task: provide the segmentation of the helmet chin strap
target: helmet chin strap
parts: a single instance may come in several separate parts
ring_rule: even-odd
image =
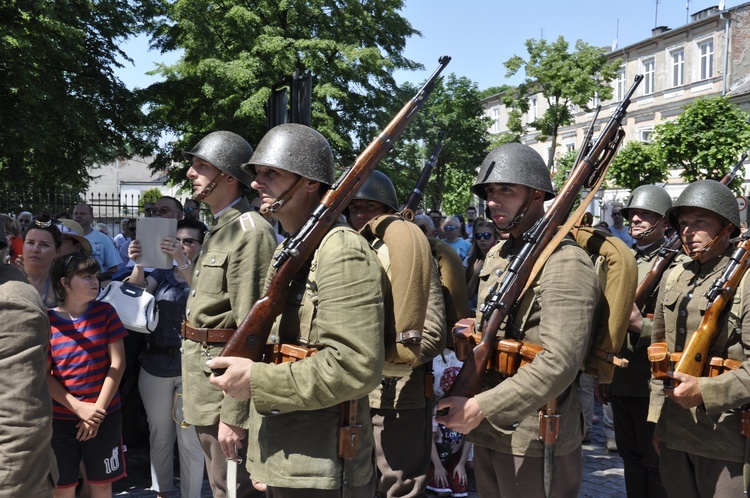
[[[223,172],[219,172],[211,181],[210,183],[199,192],[193,196],[193,199],[200,202],[206,199],[213,191],[219,183],[224,176],[227,174]]]
[[[264,214],[270,213],[272,214],[277,212],[288,201],[301,186],[303,182],[307,178],[300,176],[293,186],[289,189],[279,198],[272,203],[270,207],[260,209],[260,212]]]
[[[496,229],[500,232],[508,232],[515,228],[520,222],[523,218],[527,212],[531,205],[533,195],[539,190],[535,189],[532,189],[525,201],[520,211],[509,224],[508,226],[503,228],[499,227],[495,224]]]
[[[687,247],[684,240],[681,235],[683,251],[695,260],[700,259],[704,255],[715,245],[718,240],[728,233],[730,233],[735,227],[731,223],[727,223],[720,233],[715,237],[708,243],[703,247],[697,250],[691,252]]]
[[[639,240],[644,238],[653,233],[655,229],[659,226],[659,224],[663,222],[664,218],[661,218],[660,220],[637,236],[632,234],[632,223],[629,227],[628,233],[634,239]]]

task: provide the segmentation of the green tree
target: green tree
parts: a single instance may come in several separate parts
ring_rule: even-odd
[[[17,191],[25,191],[29,185],[67,185],[77,193],[86,188],[91,177],[87,170],[94,165],[137,153],[146,153],[149,149],[143,127],[144,117],[137,96],[113,75],[112,67],[121,66],[120,59],[129,60],[119,46],[124,39],[148,27],[157,0],[135,1],[111,0],[86,1],[66,0],[14,0],[0,5],[0,70],[3,76],[0,86],[0,105],[4,118],[0,133],[0,186]]]
[[[613,159],[607,174],[607,180],[613,184],[621,188],[632,190],[641,185],[657,184],[666,182],[668,177],[668,166],[659,156],[658,145],[651,143],[647,144],[636,140],[630,140],[617,153]]]
[[[657,125],[654,130],[655,142],[662,160],[671,168],[682,168],[681,175],[687,183],[703,179],[721,180],[742,153],[747,151],[750,146],[750,130],[749,115],[730,102],[726,97],[700,98],[687,106],[677,119]],[[731,186],[736,190],[740,186],[742,175]]]
[[[154,203],[164,195],[158,188],[152,188],[147,190],[142,193],[138,202],[139,212],[143,212],[145,204],[150,202]]]
[[[173,159],[182,160],[177,151],[193,145],[208,132],[224,128],[239,133],[255,145],[267,129],[265,108],[272,86],[296,71],[310,71],[316,78],[312,99],[312,126],[326,136],[342,163],[351,163],[358,150],[370,141],[391,117],[385,114],[398,90],[392,75],[396,69],[414,70],[422,66],[401,56],[407,38],[420,34],[399,13],[403,0],[368,0],[353,2],[325,0],[261,0],[256,2],[191,0],[174,0],[166,4],[166,16],[153,40],[154,45],[164,51],[181,49],[185,55],[174,65],[160,67],[156,72],[166,79],[151,86],[144,91],[151,104],[149,115],[157,127],[178,136],[177,141],[162,149],[154,168],[163,168]],[[171,173],[173,179],[184,180],[184,169],[175,168]]]
[[[589,103],[597,96],[602,100],[610,99],[613,91],[609,83],[614,79],[620,60],[608,63],[605,49],[592,46],[580,40],[576,42],[574,51],[569,51],[569,44],[561,35],[557,40],[551,43],[545,40],[528,39],[525,44],[529,55],[527,59],[516,55],[507,60],[504,64],[507,70],[507,77],[511,77],[523,68],[526,78],[513,92],[509,92],[503,103],[512,110],[507,127],[515,133],[522,134],[523,130],[521,116],[529,110],[529,98],[538,93],[546,100],[547,108],[544,113],[527,124],[540,132],[536,140],[545,141],[551,139],[551,147],[547,163],[549,167],[553,165],[557,143],[558,128],[574,123],[572,108],[577,106],[587,111]]]
[[[472,202],[470,188],[476,177],[476,172],[488,150],[489,142],[488,137],[489,119],[484,114],[476,84],[465,77],[458,77],[452,73],[437,84],[430,98],[396,144],[393,153],[384,160],[379,169],[387,173],[394,183],[401,202],[406,202],[418,180],[425,162],[429,159],[441,130],[446,132],[442,150],[424,193],[422,206],[434,209],[442,209],[447,213],[463,213]],[[415,93],[417,89],[407,83],[402,90],[402,98]]]

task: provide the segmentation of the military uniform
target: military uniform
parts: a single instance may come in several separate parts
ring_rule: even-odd
[[[190,294],[186,306],[186,322],[194,328],[235,329],[244,318],[256,300],[261,297],[261,287],[276,244],[275,234],[269,224],[258,214],[252,210],[248,201],[244,197],[236,204],[228,208],[206,234],[204,244],[195,264]],[[216,426],[219,422],[244,428],[248,428],[248,403],[224,395],[222,391],[209,383],[210,369],[204,364],[209,357],[217,357],[225,343],[202,343],[187,339],[183,343],[182,369],[184,400],[184,417],[187,422],[196,426]]]
[[[651,375],[651,368],[647,352],[648,347],[651,343],[653,324],[653,313],[656,299],[655,294],[645,308],[648,316],[644,316],[640,334],[628,333],[619,354],[620,357],[628,360],[628,367],[615,369],[613,380],[610,386],[617,448],[624,462],[626,481],[634,480],[642,484],[638,490],[648,489],[650,496],[664,496],[664,491],[659,474],[659,459],[652,443],[655,425],[647,420],[649,401],[649,383]],[[663,244],[663,239],[643,249],[636,248],[632,250],[638,266],[638,279],[639,283],[646,277]]]
[[[430,457],[432,436],[432,405],[428,406],[425,390],[426,365],[443,350],[446,340],[445,308],[437,266],[435,266],[431,280],[427,313],[422,334],[422,341],[418,344],[396,344],[392,335],[386,345],[386,354],[381,383],[369,396],[376,447],[377,464],[380,471],[379,488],[382,497],[405,497],[418,496],[424,492]],[[381,239],[375,239],[371,243],[390,278],[390,252]],[[405,299],[402,295],[394,299]]]
[[[690,409],[684,409],[665,397],[662,390],[662,381],[652,380],[651,401],[649,420],[657,422],[656,435],[665,445],[660,458],[661,476],[670,496],[690,496],[689,491],[683,488],[683,484],[705,486],[705,495],[742,496],[742,464],[745,460],[746,440],[739,434],[741,406],[750,402],[750,364],[746,345],[750,344],[750,329],[748,317],[750,310],[750,279],[745,278],[734,297],[734,302],[723,313],[718,334],[709,354],[743,362],[741,367],[715,377],[700,377],[699,382],[704,404]],[[653,342],[666,341],[670,352],[681,352],[701,322],[708,303],[705,295],[716,278],[722,274],[735,247],[730,246],[724,253],[703,264],[696,261],[689,261],[676,266],[667,272],[662,279],[654,317]],[[717,467],[730,470],[721,479]],[[707,467],[707,473],[701,473]]]
[[[576,495],[580,486],[580,450],[584,427],[581,409],[574,383],[586,352],[585,344],[589,344],[596,308],[601,293],[597,276],[589,257],[573,240],[565,239],[552,255],[514,313],[515,319],[506,335],[544,347],[531,364],[521,367],[515,375],[504,379],[496,372],[487,372],[484,391],[475,397],[486,419],[468,435],[467,440],[475,443],[475,464],[478,489],[480,496],[496,496],[501,489],[508,496],[543,496],[542,465],[544,450],[538,431],[538,410],[549,401],[556,399],[561,417],[559,423],[559,437],[554,449],[555,455],[553,489],[562,495]],[[512,238],[493,247],[488,253],[480,275],[479,302],[484,302],[490,287],[498,283],[498,278],[521,245]]]
[[[275,323],[269,340],[276,343],[295,343],[318,349],[316,353],[300,361],[277,364],[254,363],[250,373],[251,397],[249,440],[258,442],[248,450],[248,469],[254,479],[267,484],[271,493],[277,488],[336,490],[342,488],[343,462],[338,456],[337,436],[340,425],[340,403],[357,399],[357,421],[361,426],[355,458],[351,462],[351,480],[355,496],[371,495],[374,472],[372,432],[367,396],[381,381],[384,351],[384,301],[387,290],[387,278],[374,252],[365,239],[349,228],[339,226],[332,229],[323,239],[312,259],[308,274],[293,281],[287,293],[285,310]]]
[[[0,485],[0,497],[6,498],[27,497],[50,497],[57,480],[57,467],[50,443],[52,434],[52,405],[46,382],[45,369],[50,330],[46,309],[38,293],[15,267],[0,264],[0,316],[2,320],[2,354],[0,358],[0,367],[3,373],[0,383]]]

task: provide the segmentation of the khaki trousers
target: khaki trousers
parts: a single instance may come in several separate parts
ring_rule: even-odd
[[[743,489],[743,464],[707,458],[667,448],[662,444],[659,462],[662,481],[669,497],[683,498],[734,497],[746,496]]]
[[[537,497],[544,498],[544,457],[535,457],[513,456],[474,444],[474,464],[478,495],[482,498],[533,498]],[[555,456],[551,497],[566,498],[577,498],[581,482],[581,446],[566,456]]]

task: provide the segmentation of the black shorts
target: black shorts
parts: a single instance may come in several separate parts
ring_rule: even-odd
[[[96,436],[92,439],[85,441],[80,441],[76,439],[78,421],[54,419],[53,424],[52,447],[56,456],[59,473],[58,488],[74,487],[78,481],[80,460],[83,460],[88,481],[95,484],[102,484],[114,482],[127,475],[123,451],[121,431],[122,425],[121,411],[117,410],[107,415],[101,424]]]

